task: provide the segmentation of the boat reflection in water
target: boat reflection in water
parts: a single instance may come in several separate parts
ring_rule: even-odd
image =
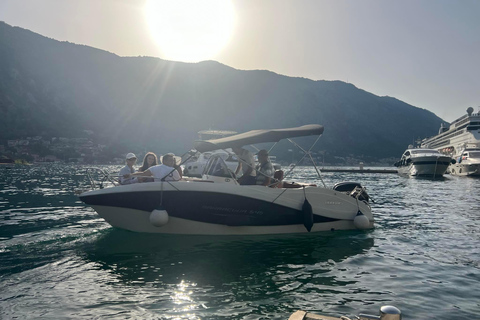
[[[264,235],[248,237],[240,236],[205,236],[165,235],[137,233],[116,229],[109,229],[83,250],[80,255],[89,262],[93,262],[114,275],[121,281],[128,283],[134,281],[163,285],[169,290],[174,290],[181,280],[200,286],[232,286],[253,291],[258,290],[258,284],[250,288],[248,284],[238,280],[248,278],[250,283],[258,281],[266,285],[263,290],[272,292],[280,289],[285,283],[279,279],[275,281],[279,270],[283,269],[286,274],[293,272],[299,275],[304,274],[303,280],[297,278],[284,280],[288,282],[303,281],[306,285],[316,273],[325,273],[321,283],[326,286],[340,286],[343,282],[332,271],[336,268],[335,264],[358,255],[364,254],[374,246],[374,238],[368,233],[360,233],[352,231],[341,231],[311,235]],[[269,270],[276,270],[270,277],[266,276]]]

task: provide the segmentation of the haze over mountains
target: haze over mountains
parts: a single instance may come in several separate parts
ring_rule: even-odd
[[[253,129],[290,127],[319,122],[326,127],[316,149],[340,156],[350,155],[377,158],[398,157],[413,140],[436,134],[443,121],[430,111],[415,107],[391,97],[380,97],[340,81],[316,81],[285,76],[262,70],[242,71],[211,61],[196,63],[180,63],[148,57],[123,57],[91,47],[53,40],[27,30],[0,22],[0,142],[28,136],[81,137],[92,130],[96,139],[104,143],[120,145],[121,152],[145,150],[181,153],[190,149],[198,131],[210,128],[242,132]]]

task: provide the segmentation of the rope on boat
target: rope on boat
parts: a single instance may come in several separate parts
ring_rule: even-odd
[[[271,202],[273,203],[281,196],[287,191],[287,188],[286,188]]]
[[[159,206],[160,208],[163,204],[163,183],[161,183],[161,188],[160,192],[161,190],[160,197],[160,202]]]

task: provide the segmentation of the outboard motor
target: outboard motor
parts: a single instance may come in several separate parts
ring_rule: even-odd
[[[334,185],[333,190],[341,192],[343,192],[350,195],[355,198],[358,198],[358,200],[367,202],[371,199],[367,192],[365,188],[361,186],[361,184],[357,182],[341,182]]]

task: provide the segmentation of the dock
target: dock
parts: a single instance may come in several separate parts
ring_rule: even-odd
[[[333,317],[329,316],[319,315],[301,310],[299,310],[290,315],[289,320],[348,320],[352,319],[367,320],[379,320],[383,319],[396,320],[402,320],[401,311],[397,308],[393,306],[387,305],[380,308],[379,316],[364,314],[361,313],[357,316],[352,317],[354,318],[349,318],[345,316],[337,317]]]
[[[297,311],[291,315],[288,320],[341,320],[341,318],[333,317],[318,315],[311,313],[310,313],[303,311]]]

